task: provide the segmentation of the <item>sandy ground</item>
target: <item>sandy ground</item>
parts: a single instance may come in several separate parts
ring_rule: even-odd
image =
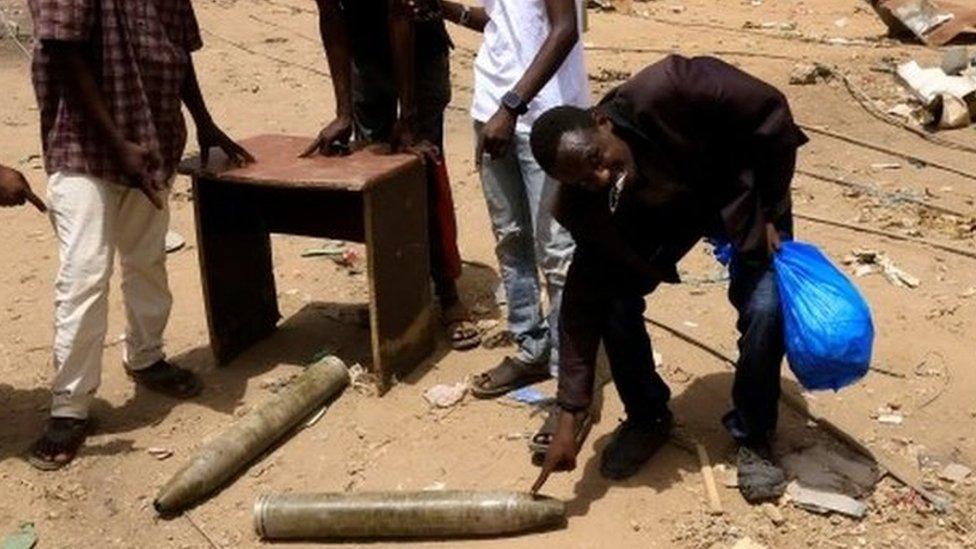
[[[259,493],[444,487],[462,489],[527,489],[538,471],[529,462],[525,440],[540,422],[532,409],[509,401],[467,401],[449,410],[430,410],[420,394],[430,385],[455,382],[494,364],[507,350],[442,351],[381,399],[348,390],[315,425],[299,432],[214,497],[192,510],[189,517],[160,521],[149,505],[156,491],[203,440],[267,397],[275,381],[288,378],[320,351],[334,352],[350,363],[366,361],[368,333],[347,311],[365,306],[365,281],[325,260],[299,257],[315,240],[275,237],[276,275],[284,317],[280,331],[225,368],[216,369],[208,347],[187,181],[180,177],[172,203],[173,228],[188,237],[188,247],[170,256],[169,269],[175,304],[166,345],[176,361],[199,372],[208,387],[200,398],[184,404],[136,390],[123,373],[118,338],[124,328],[121,301],[114,285],[103,382],[94,411],[100,427],[74,464],[58,473],[39,473],[20,459],[45,419],[49,402],[52,281],[57,265],[55,244],[48,220],[29,209],[1,211],[0,319],[0,533],[34,521],[43,547],[244,547],[260,545],[251,525],[251,505]],[[837,393],[804,394],[809,403],[955,500],[955,512],[939,516],[888,478],[869,499],[869,514],[864,520],[817,516],[785,504],[785,524],[775,527],[758,508],[749,508],[734,489],[720,488],[728,512],[721,518],[707,515],[696,457],[669,445],[633,480],[611,484],[598,475],[599,453],[623,411],[612,389],[608,389],[604,416],[583,449],[578,472],[553,477],[546,490],[569,503],[569,527],[555,532],[501,540],[480,540],[448,545],[534,547],[726,547],[746,536],[771,546],[974,547],[974,480],[954,486],[917,467],[918,455],[944,456],[972,465],[976,462],[974,341],[976,266],[973,259],[845,229],[798,221],[798,237],[817,243],[837,262],[857,247],[882,250],[921,282],[917,289],[899,288],[875,274],[857,280],[873,308],[877,331],[875,370],[857,385]],[[727,2],[690,1],[637,3],[637,15],[591,12],[588,45],[672,49],[688,53],[727,51],[726,58],[786,91],[799,120],[976,173],[976,156],[934,145],[870,117],[837,82],[800,87],[787,85],[796,58],[837,65],[886,108],[901,96],[890,74],[877,71],[887,59],[935,61],[937,50],[877,40],[886,30],[860,2],[837,0],[767,0]],[[194,57],[212,113],[227,132],[240,137],[267,132],[314,134],[332,111],[331,89],[317,36],[313,3],[296,0],[195,1],[207,48]],[[465,297],[487,319],[497,314],[491,300],[497,276],[488,219],[472,160],[471,123],[467,114],[476,34],[455,30],[455,98],[449,113],[447,146],[466,266],[461,285]],[[800,156],[800,167],[914,197],[973,216],[976,181],[812,133]],[[686,432],[703,442],[717,463],[732,459],[732,446],[717,422],[728,406],[731,376],[722,362],[657,329],[651,334],[675,393],[673,406]],[[917,208],[798,175],[794,189],[798,211],[902,234],[916,234],[973,252],[973,232]],[[734,322],[723,284],[702,281],[717,271],[703,246],[680,265],[691,282],[661,289],[649,299],[649,315],[734,355]],[[0,73],[4,103],[0,118],[0,162],[20,167],[43,193],[45,177],[40,168],[37,117],[25,57],[7,36],[0,43]],[[662,54],[590,50],[586,58],[596,94]],[[784,407],[780,451],[830,438]],[[741,30],[748,23],[795,22],[797,36],[870,40],[866,45],[834,45],[783,37],[779,30]],[[905,418],[900,426],[879,424],[872,416],[885,406],[898,408]],[[27,29],[24,2],[2,1],[7,17]],[[974,147],[976,136],[971,127],[944,135]],[[152,446],[172,450],[174,456],[160,461],[146,451]],[[786,373],[786,391],[799,391]]]

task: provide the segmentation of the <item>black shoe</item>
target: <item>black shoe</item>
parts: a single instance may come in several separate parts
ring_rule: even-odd
[[[128,375],[138,384],[142,385],[151,390],[178,399],[188,399],[198,395],[202,390],[202,386],[199,380],[193,372],[178,367],[164,360],[159,360],[150,366],[140,370],[128,370]]]
[[[640,421],[628,418],[617,429],[612,440],[604,450],[602,454],[601,472],[604,477],[613,480],[624,480],[636,474],[642,467],[668,440],[673,426],[673,417],[669,414],[653,421]]]
[[[767,444],[741,444],[738,450],[737,461],[739,490],[748,503],[754,504],[777,499],[783,495],[786,485],[786,478],[783,470],[774,464],[771,450]]]

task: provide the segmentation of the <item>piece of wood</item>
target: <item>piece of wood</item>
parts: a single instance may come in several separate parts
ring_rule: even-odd
[[[398,173],[396,178],[370,188],[366,195],[364,215],[366,222],[366,238],[368,258],[368,281],[371,295],[370,304],[371,332],[374,368],[378,373],[381,394],[391,387],[395,376],[401,378],[434,349],[434,322],[430,286],[430,253],[428,243],[427,191],[424,171],[418,162],[410,170]]]
[[[226,364],[254,343],[270,335],[281,317],[278,307],[276,285],[273,270],[271,244],[268,231],[253,201],[247,198],[232,185],[194,178],[193,187],[197,237],[197,249],[206,314],[212,351],[218,364]]]
[[[372,365],[383,393],[397,377],[403,378],[434,349],[436,323],[430,289],[430,259],[427,202],[427,182],[423,165],[414,155],[385,155],[376,150],[362,150],[343,157],[297,158],[311,140],[295,136],[265,135],[241,141],[258,161],[246,166],[231,165],[223,154],[213,149],[209,167],[200,166],[199,157],[183,163],[180,170],[193,176],[200,260],[211,344],[219,363],[224,364],[274,330],[279,317],[269,234],[279,233],[365,242],[370,302]]]
[[[867,112],[874,117],[888,124],[909,132],[931,143],[948,148],[976,154],[976,147],[945,138],[935,133],[919,127],[914,126],[893,115],[881,110],[868,94],[855,84],[847,74],[837,67],[826,67],[835,76],[841,79],[852,98]]]
[[[779,526],[785,523],[785,518],[778,506],[769,502],[765,502],[761,507],[763,512],[775,526]]]
[[[718,491],[713,471],[706,448],[700,443],[695,442],[695,448],[698,456],[703,483],[709,507],[710,514],[715,515],[722,515],[724,511]]]
[[[368,147],[345,156],[327,157],[318,154],[307,158],[298,158],[313,140],[307,137],[284,135],[259,135],[240,142],[258,161],[244,166],[236,166],[218,149],[212,149],[209,165],[201,166],[200,156],[192,156],[180,164],[180,173],[196,177],[263,187],[305,188],[317,190],[362,192],[381,181],[394,179],[400,174],[416,168],[421,163],[416,156],[407,154],[383,154],[381,147]]]

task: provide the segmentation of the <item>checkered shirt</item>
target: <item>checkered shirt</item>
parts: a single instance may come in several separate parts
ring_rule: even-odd
[[[202,47],[200,33],[190,0],[29,0],[35,35],[32,75],[39,108],[46,169],[51,174],[61,171],[84,174],[119,183],[125,181],[117,159],[105,139],[86,115],[80,102],[60,80],[49,53],[50,42],[71,42],[83,44],[111,116],[126,139],[157,151],[163,164],[154,177],[160,182],[168,182],[180,160],[186,140],[186,129],[181,110],[180,92],[190,61],[190,53]]]

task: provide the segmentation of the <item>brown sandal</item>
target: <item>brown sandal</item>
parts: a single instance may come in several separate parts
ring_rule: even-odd
[[[547,416],[542,426],[533,436],[529,444],[529,448],[532,453],[532,464],[540,467],[543,463],[550,443],[557,428],[560,410],[557,404],[547,408]],[[591,430],[593,423],[593,416],[588,412],[577,418],[575,436],[577,447],[581,446]]]
[[[468,350],[478,347],[481,343],[482,339],[480,331],[474,323],[466,319],[459,319],[445,322],[445,326],[452,348],[459,351]]]
[[[39,470],[48,471],[58,470],[71,463],[90,432],[91,424],[90,420],[71,418],[51,417],[48,421],[43,434],[32,446],[27,454],[26,461]]]
[[[471,392],[475,397],[484,399],[497,397],[526,386],[547,380],[551,377],[548,363],[528,364],[507,356],[498,366],[474,377],[471,382]]]
[[[460,301],[455,301],[453,305],[444,309],[442,313],[443,317],[442,322],[445,327],[452,349],[460,351],[472,349],[480,345],[482,340],[481,332],[478,327],[471,319],[470,313]]]

